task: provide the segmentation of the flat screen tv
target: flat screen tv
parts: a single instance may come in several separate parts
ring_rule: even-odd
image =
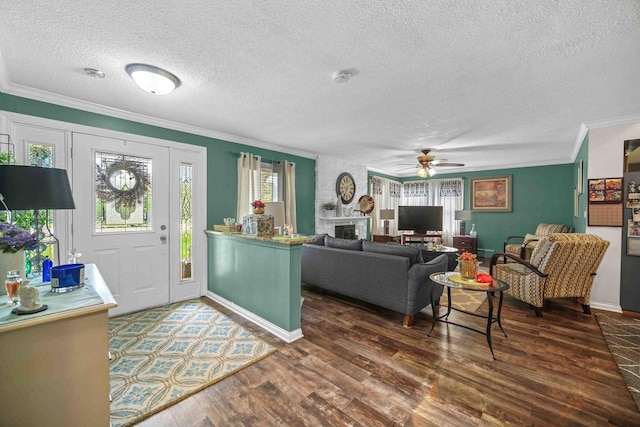
[[[437,232],[443,230],[443,206],[398,206],[398,230],[411,231],[421,234],[431,231]]]

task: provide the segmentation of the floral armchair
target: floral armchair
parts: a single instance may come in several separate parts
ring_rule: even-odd
[[[572,232],[571,227],[566,226],[563,224],[550,224],[540,223],[536,229],[535,234],[527,234],[524,236],[509,236],[504,240],[503,253],[507,254],[511,254],[527,261],[531,260],[531,255],[536,246],[541,238],[548,236],[553,233],[568,233]],[[503,257],[503,262],[507,263],[507,257]]]
[[[520,300],[529,303],[534,309],[536,316],[542,317],[542,310],[545,299],[556,298],[576,298],[582,305],[585,314],[590,314],[590,294],[595,274],[610,243],[594,235],[577,233],[555,233],[541,239],[532,254],[530,262],[524,261],[520,257],[509,254],[494,254],[490,262],[490,272],[494,278],[505,282],[511,286],[507,293]],[[507,257],[516,262],[497,264],[497,260],[503,256]]]

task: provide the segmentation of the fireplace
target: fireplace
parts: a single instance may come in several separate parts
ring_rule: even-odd
[[[347,225],[335,225],[335,237],[338,238],[349,239],[356,240],[356,228],[355,224],[351,224]]]

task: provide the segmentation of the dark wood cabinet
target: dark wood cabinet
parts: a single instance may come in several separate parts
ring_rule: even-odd
[[[453,236],[453,246],[458,249],[458,253],[469,252],[473,254],[477,254],[477,238],[469,236]]]
[[[380,235],[372,235],[374,243],[375,242],[379,242],[383,243],[392,242],[400,243],[400,236],[396,236],[383,234],[378,234]]]

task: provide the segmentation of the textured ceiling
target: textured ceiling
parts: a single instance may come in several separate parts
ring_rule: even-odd
[[[640,121],[640,1],[634,0],[433,1],[345,0],[145,1],[0,0],[0,91],[121,116],[131,112],[134,119],[303,154],[336,156],[393,175],[412,175],[420,149],[431,148],[436,157],[467,164],[464,168],[440,168],[441,173],[573,162],[582,125]],[[154,96],[140,90],[123,70],[131,62],[148,63],[165,68],[180,77],[182,85],[169,96]],[[352,71],[349,83],[334,84],[331,74],[340,69]],[[87,76],[82,70],[87,66],[106,72],[104,80]]]

